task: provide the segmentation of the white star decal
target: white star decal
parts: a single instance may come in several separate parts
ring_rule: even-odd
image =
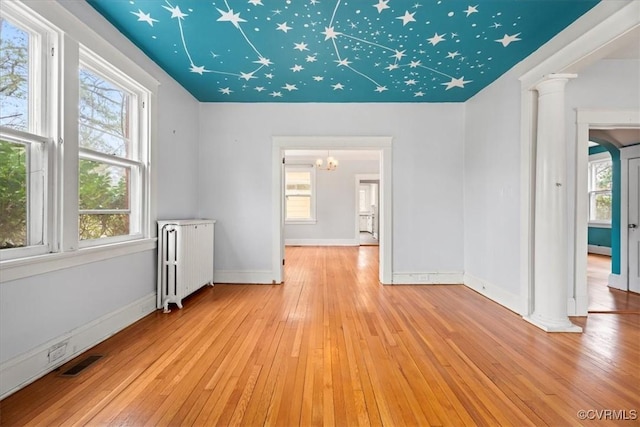
[[[466,15],[467,17],[474,13],[478,13],[477,7],[479,6],[477,5],[475,6],[468,6],[468,7],[464,12],[468,15]]]
[[[220,88],[219,91],[220,92],[223,94],[228,95],[233,92],[229,87],[225,88]]]
[[[335,90],[340,90],[344,89],[344,86],[340,83],[336,83],[338,84],[332,85],[334,91]]]
[[[239,28],[239,23],[242,22],[247,22],[247,21],[239,17],[240,13],[233,14],[233,8],[226,12],[220,9],[217,9],[218,11],[221,15],[221,17],[217,19],[217,21],[224,22],[230,22],[237,28]]]
[[[265,77],[269,79],[273,79],[274,75],[272,73],[268,73],[264,75],[266,76]]]
[[[417,61],[411,61],[409,65],[411,69],[412,68],[415,68],[419,66],[421,66],[421,61],[419,60]]]
[[[399,19],[403,21],[403,26],[407,25],[410,22],[414,22],[416,21],[414,17],[414,16],[416,12],[410,13],[407,11],[405,11],[405,15],[404,16],[396,17],[396,19]]]
[[[289,91],[298,90],[295,84],[294,85],[286,83],[282,88]]]
[[[424,96],[424,92],[420,91],[414,93],[414,97],[422,97]]]
[[[390,57],[395,57],[398,61],[402,59],[402,57],[406,56],[405,54],[406,50],[402,51],[400,51],[396,50],[394,55]]]
[[[133,14],[138,17],[138,21],[145,22],[146,22],[151,26],[153,27],[153,23],[159,21],[150,17],[150,13],[146,13],[146,14],[139,9],[138,12],[131,12],[131,14]]]
[[[248,3],[252,4],[254,6],[259,6],[257,5],[263,6],[263,4],[261,0],[249,0]]]
[[[464,85],[471,82],[472,81],[466,81],[465,82],[464,77],[462,77],[458,79],[452,78],[450,82],[440,84],[447,86],[445,90],[448,90],[454,87],[464,88]]]
[[[378,0],[380,1],[377,4],[373,5],[374,8],[375,6],[380,14],[384,9],[388,9],[390,7],[386,4],[390,1],[388,0]]]
[[[384,68],[390,71],[394,70],[395,69],[399,68],[400,67],[396,64],[391,64],[388,66]]]
[[[375,91],[381,93],[387,90],[388,90],[386,86],[379,86],[377,87],[376,87]]]
[[[496,29],[502,26],[502,24],[496,23],[494,23],[491,27],[491,28],[495,28]]]
[[[317,0],[310,0],[310,4],[315,6],[316,4],[321,3]]]
[[[249,79],[253,79],[257,78],[253,75],[255,73],[253,72],[249,73],[245,73],[241,72],[240,74],[241,74],[240,78],[244,79],[247,81],[251,80]]]
[[[293,72],[298,72],[304,69],[303,67],[297,64],[295,64],[294,67],[290,68]]]
[[[287,24],[287,22],[285,22],[281,24],[278,24],[277,29],[278,30],[282,31],[285,33],[286,33],[293,28],[292,27],[288,27]]]
[[[417,83],[416,80],[412,79],[408,80],[406,80],[405,83],[407,85],[415,85]]]
[[[316,81],[321,81],[325,78],[322,76],[313,76],[313,80]]]
[[[170,12],[171,12],[171,18],[174,19],[172,18],[185,19],[183,18],[189,15],[184,13],[180,10],[179,6],[174,7],[170,7],[166,6],[163,5],[162,7]]]
[[[445,57],[448,58],[455,59],[455,57],[460,55],[461,54],[457,51],[455,52],[448,52],[447,56]]]
[[[432,38],[428,38],[427,41],[434,46],[441,42],[442,41],[443,41],[446,39],[442,36],[444,35],[438,35],[440,34],[436,33],[435,34]]]
[[[282,97],[282,93],[278,91],[274,91],[270,93],[270,96],[275,97]]]
[[[264,66],[268,66],[272,64],[272,63],[269,59],[262,57],[260,57],[257,61],[253,61],[253,63],[257,63],[262,65]]]
[[[204,66],[196,66],[193,64],[192,63],[190,70],[191,72],[196,73],[201,75],[206,71]]]
[[[306,62],[316,62],[317,60],[316,56],[314,55],[308,55],[306,58]]]
[[[500,43],[505,47],[506,47],[511,43],[515,41],[520,41],[521,39],[517,37],[522,33],[517,33],[517,34],[509,36],[506,33],[502,39],[495,40],[495,41]]]
[[[347,58],[346,58],[339,60],[335,60],[334,62],[338,63],[338,66],[346,66],[348,67],[351,62],[349,62]]]
[[[334,27],[325,27],[325,31],[320,34],[325,34],[325,41],[327,40],[336,38],[340,33],[339,32],[335,32]]]
[[[265,90],[265,88],[261,86],[257,86],[259,87],[255,87],[255,90],[259,92],[261,92]]]
[[[299,43],[294,43],[295,47],[293,48],[296,49],[300,51],[309,50],[307,47],[307,44],[303,42]]]

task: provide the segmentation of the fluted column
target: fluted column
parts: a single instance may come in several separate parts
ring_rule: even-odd
[[[565,86],[569,79],[577,76],[572,74],[552,74],[536,86],[538,93],[538,111],[536,157],[535,221],[534,246],[534,312],[526,319],[547,332],[582,332],[581,328],[572,324],[568,317],[567,305],[568,295],[567,270],[568,266],[567,207],[565,123]]]

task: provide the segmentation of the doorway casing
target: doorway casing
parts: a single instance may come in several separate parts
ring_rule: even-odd
[[[297,149],[312,150],[316,149],[325,150],[375,150],[380,152],[380,177],[379,260],[379,281],[383,284],[392,284],[392,251],[393,247],[392,234],[392,137],[388,136],[354,137],[342,136],[333,137],[327,136],[272,136],[272,266],[275,284],[283,282],[284,250],[283,180],[283,165],[284,151]]]

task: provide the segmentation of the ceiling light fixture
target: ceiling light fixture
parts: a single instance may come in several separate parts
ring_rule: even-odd
[[[318,168],[319,169],[332,171],[336,169],[338,165],[338,161],[333,157],[329,155],[331,154],[327,150],[326,167],[322,158],[318,158],[315,163],[317,169]]]

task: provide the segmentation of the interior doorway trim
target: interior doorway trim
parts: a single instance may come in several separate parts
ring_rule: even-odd
[[[360,243],[360,214],[359,205],[360,197],[359,192],[361,181],[377,181],[378,185],[378,193],[380,190],[380,174],[355,174],[355,192],[356,198],[355,221],[355,238],[359,245]],[[378,199],[378,208],[380,203]]]
[[[359,136],[272,136],[272,266],[275,283],[283,282],[284,238],[284,225],[282,187],[284,150],[290,149],[351,150],[378,150],[380,154],[380,187],[379,260],[379,281],[383,284],[392,284],[392,252],[393,248],[392,233],[392,136],[373,136],[369,137]]]
[[[520,259],[520,292],[521,300],[519,313],[524,316],[530,315],[533,311],[534,280],[533,276],[534,264],[534,205],[535,183],[535,152],[537,109],[537,94],[534,86],[547,75],[554,73],[578,73],[578,80],[580,70],[637,38],[640,34],[640,2],[601,2],[572,25],[572,31],[584,31],[581,36],[565,43],[559,38],[553,39],[547,44],[556,51],[530,69],[520,77],[521,87],[521,172]],[[576,297],[577,290],[575,276],[570,286],[568,309],[568,315],[586,315]],[[576,238],[572,236],[568,244],[574,244]],[[575,270],[575,262],[567,268]],[[575,198],[570,203],[578,203]]]

